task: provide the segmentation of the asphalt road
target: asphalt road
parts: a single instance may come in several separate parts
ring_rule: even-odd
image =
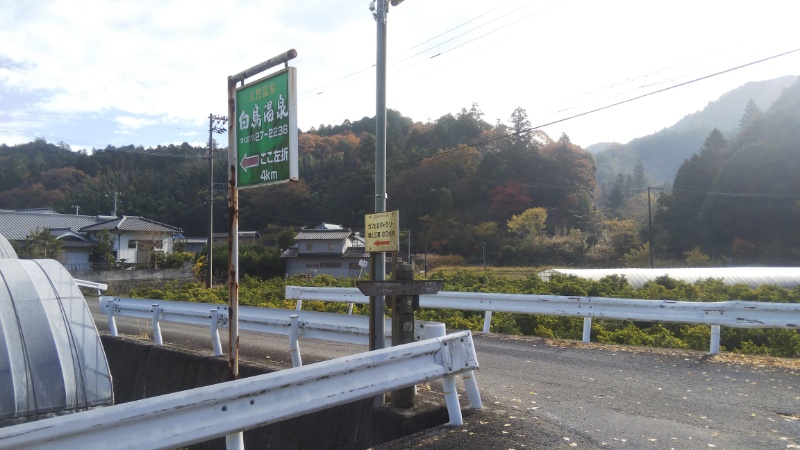
[[[785,449],[800,448],[800,360],[778,361],[762,358],[723,355],[712,357],[700,352],[588,344],[491,334],[473,336],[481,369],[476,376],[486,410],[465,418],[466,424],[460,431],[445,427],[400,443],[381,448],[532,448]],[[243,362],[251,358],[268,361],[276,369],[291,368],[287,337],[241,332],[240,352]],[[165,344],[212,351],[208,328],[161,322],[162,334]],[[301,351],[304,364],[365,351],[362,346],[301,339]],[[148,337],[150,326],[147,320],[116,317],[120,334]],[[106,316],[99,313],[96,299],[87,298],[99,330],[108,332]],[[223,349],[227,349],[227,330],[221,330]]]

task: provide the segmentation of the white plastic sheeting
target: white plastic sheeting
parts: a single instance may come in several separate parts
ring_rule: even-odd
[[[0,233],[0,259],[17,259],[17,255],[15,251],[9,241]]]
[[[641,287],[647,282],[666,275],[673,279],[690,283],[708,279],[721,279],[725,285],[744,284],[754,288],[760,285],[774,285],[790,289],[800,285],[800,267],[727,267],[725,268],[657,268],[649,269],[633,268],[611,269],[549,269],[538,274],[540,278],[547,280],[551,274],[571,275],[596,281],[612,275],[624,276],[630,285],[635,288]]]
[[[6,258],[0,260],[0,381],[0,426],[9,425],[50,415],[85,409],[96,406],[113,404],[111,376],[106,358],[95,324],[79,288],[71,276],[60,263],[54,260],[23,260]]]

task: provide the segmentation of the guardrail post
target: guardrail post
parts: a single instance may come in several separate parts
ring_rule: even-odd
[[[584,317],[583,329],[582,342],[586,343],[591,342],[591,326],[592,318],[590,317]]]
[[[290,326],[289,337],[290,353],[293,367],[302,367],[302,362],[298,340],[299,326],[299,319],[298,315],[290,315]]]
[[[491,311],[486,311],[485,314],[483,329],[483,333],[485,334],[490,332],[491,320],[493,312]]]
[[[226,450],[245,450],[243,439],[243,432],[239,432],[235,433],[225,436]]]
[[[456,389],[455,378],[453,375],[449,375],[442,378],[442,385],[450,420],[449,425],[454,426],[463,426],[463,418],[459,403],[458,394]]]
[[[213,350],[214,350],[214,355],[218,357],[223,356],[222,348],[220,339],[219,330],[219,318],[220,320],[219,307],[214,309],[210,310],[210,332]]]
[[[719,354],[720,344],[720,337],[721,327],[718,325],[711,325],[710,353],[710,354],[715,355]]]
[[[108,298],[102,298],[101,296],[102,305],[104,305],[106,309],[108,323],[110,335],[114,337],[118,337],[118,333],[114,315],[114,304],[113,300],[109,301]]]
[[[303,300],[298,299],[296,302],[296,305],[295,310],[300,311],[302,307]]]
[[[157,346],[163,346],[163,342],[160,327],[159,321],[160,317],[160,309],[158,304],[152,304],[152,328],[154,340]]]
[[[470,407],[476,409],[482,409],[482,403],[473,370],[469,370],[462,374],[462,379],[470,403]],[[443,389],[445,392],[449,416],[450,414],[451,424],[456,425],[453,421],[455,415],[457,420],[461,420],[461,413],[454,381],[451,389],[448,388],[443,379]],[[434,323],[436,324],[427,323],[421,335],[421,339],[428,339],[446,336],[446,329],[444,323]],[[450,410],[450,406],[453,401],[458,410],[457,414]],[[451,390],[456,399],[447,400],[447,394]]]

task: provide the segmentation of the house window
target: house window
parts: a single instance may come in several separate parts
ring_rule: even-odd
[[[341,268],[341,263],[339,262],[322,262],[319,264],[320,268]]]
[[[136,249],[137,247],[137,240],[129,240],[128,243],[128,248],[131,249]]]
[[[304,266],[308,269],[313,269],[318,268],[321,266],[318,264],[307,264]]]
[[[310,252],[311,251],[313,251],[313,243],[311,242],[307,242],[306,245],[306,250]]]
[[[334,251],[335,249],[335,244],[333,242],[329,242],[327,245],[327,250],[330,251]]]

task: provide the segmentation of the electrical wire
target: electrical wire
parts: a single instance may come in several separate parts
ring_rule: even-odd
[[[757,60],[731,68],[673,85],[624,100],[601,107],[560,119],[539,125],[533,128],[541,128],[563,122],[594,113],[627,103],[657,94],[704,80],[750,66],[794,53],[800,51],[800,47],[792,50]]]
[[[368,66],[332,81],[307,90],[299,94],[299,100],[306,100],[315,96],[321,95],[325,92],[317,90],[340,82],[363,73],[376,67],[376,63]],[[390,61],[388,65],[393,66],[425,53],[444,44],[474,31],[488,25],[493,22],[532,5],[526,3],[521,7],[483,24],[473,28],[468,31],[457,36],[435,45],[413,55],[397,61]],[[406,52],[410,51],[447,34],[495,11],[510,3],[514,3],[517,0],[511,0],[499,6],[478,15],[448,30],[438,34],[428,39],[409,48]]]

